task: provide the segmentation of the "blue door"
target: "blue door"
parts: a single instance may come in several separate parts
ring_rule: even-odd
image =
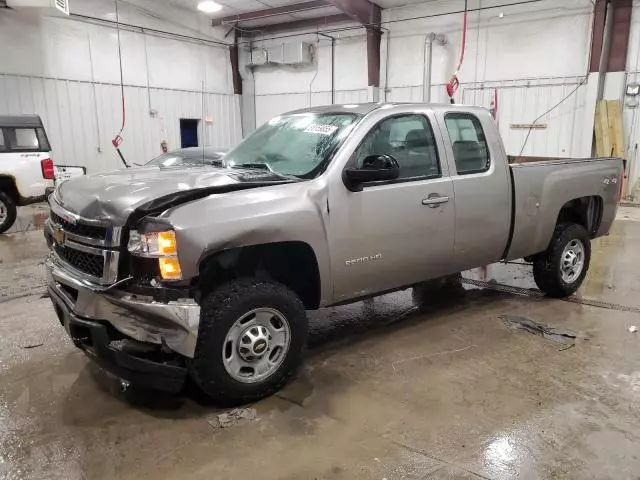
[[[199,119],[180,119],[181,143],[181,148],[194,147],[198,147],[198,129]]]

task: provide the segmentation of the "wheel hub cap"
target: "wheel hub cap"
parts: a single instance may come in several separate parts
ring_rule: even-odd
[[[222,355],[225,368],[227,372],[233,379],[245,383],[255,383],[265,379],[278,370],[285,358],[289,348],[291,336],[289,323],[285,316],[277,310],[265,307],[252,310],[237,319],[229,330],[224,342]]]
[[[585,254],[585,249],[582,241],[575,239],[567,244],[562,254],[561,275],[564,282],[569,283],[573,283],[581,274],[584,266]]]
[[[269,350],[269,339],[267,327],[258,325],[249,327],[242,333],[238,347],[238,354],[246,361],[252,361],[260,358],[263,354]]]
[[[4,223],[5,222],[8,215],[7,208],[5,204],[0,199],[0,224]]]

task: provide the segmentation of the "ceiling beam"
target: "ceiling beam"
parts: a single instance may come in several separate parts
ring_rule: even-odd
[[[379,25],[381,17],[381,10],[379,6],[370,2],[367,0],[330,0],[330,3],[334,6],[350,16],[356,21],[357,21],[364,25]]]
[[[234,30],[234,42],[229,48],[229,55],[231,67],[232,78],[232,82],[234,94],[242,94],[242,78],[240,72],[239,61],[238,30]]]
[[[262,35],[271,34],[300,29],[315,28],[320,28],[338,23],[349,22],[353,22],[352,16],[342,13],[340,14],[331,15],[315,18],[304,19],[276,24],[271,24],[259,26],[244,27],[242,31],[243,34],[247,33],[251,35]]]
[[[310,0],[305,2],[275,7],[257,11],[247,12],[211,20],[211,26],[217,26],[229,24],[233,24],[244,21],[257,20],[270,17],[283,15],[322,8],[333,5],[330,0]]]
[[[607,67],[607,71],[611,72],[626,71],[627,54],[629,46],[630,31],[632,11],[632,0],[617,0],[612,2],[613,7],[612,20],[612,30],[610,42],[609,57]]]
[[[591,37],[591,45],[589,69],[590,72],[598,72],[599,70],[601,55],[604,44],[605,28],[607,8],[607,0],[596,0],[594,7],[593,23]]]
[[[607,72],[625,71],[630,34],[632,4],[632,0],[596,0],[594,11],[589,71],[602,73]]]
[[[377,5],[372,3],[367,0],[331,0],[332,4],[348,15],[354,20],[362,24],[366,29],[367,55],[368,85],[372,87],[379,87],[380,83],[380,67],[381,21],[381,8]]]

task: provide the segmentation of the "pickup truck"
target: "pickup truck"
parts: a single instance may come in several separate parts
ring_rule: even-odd
[[[302,358],[308,330],[306,311],[353,301],[412,286],[419,293],[427,282],[502,260],[525,258],[533,263],[533,274],[539,288],[554,298],[571,295],[582,283],[590,263],[590,240],[609,232],[619,203],[623,161],[616,158],[554,160],[510,165],[493,118],[482,108],[448,105],[408,104],[366,104],[308,108],[271,119],[224,156],[221,163],[177,170],[156,165],[94,175],[60,184],[50,198],[51,216],[44,233],[52,251],[45,262],[50,276],[49,293],[59,320],[78,347],[109,371],[130,382],[177,392],[189,377],[220,405],[234,405],[253,401],[276,392],[291,377]],[[428,295],[416,295],[418,301],[429,302]]]
[[[17,207],[45,200],[45,189],[53,187],[54,171],[54,165],[51,159],[51,149],[40,117],[36,115],[16,115],[10,116],[0,115],[0,235],[9,229],[15,221],[17,214]]]

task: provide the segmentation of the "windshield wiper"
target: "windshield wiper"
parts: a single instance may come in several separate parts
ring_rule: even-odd
[[[255,163],[246,163],[236,164],[231,167],[232,168],[240,168],[257,169],[266,170],[275,173],[267,163],[261,163],[257,162]]]
[[[256,162],[252,163],[251,162],[247,163],[236,164],[230,167],[232,168],[236,168],[257,169],[269,171],[269,172],[281,177],[292,180],[300,180],[300,178],[294,175],[291,175],[280,173],[272,169],[269,164],[265,163]]]

